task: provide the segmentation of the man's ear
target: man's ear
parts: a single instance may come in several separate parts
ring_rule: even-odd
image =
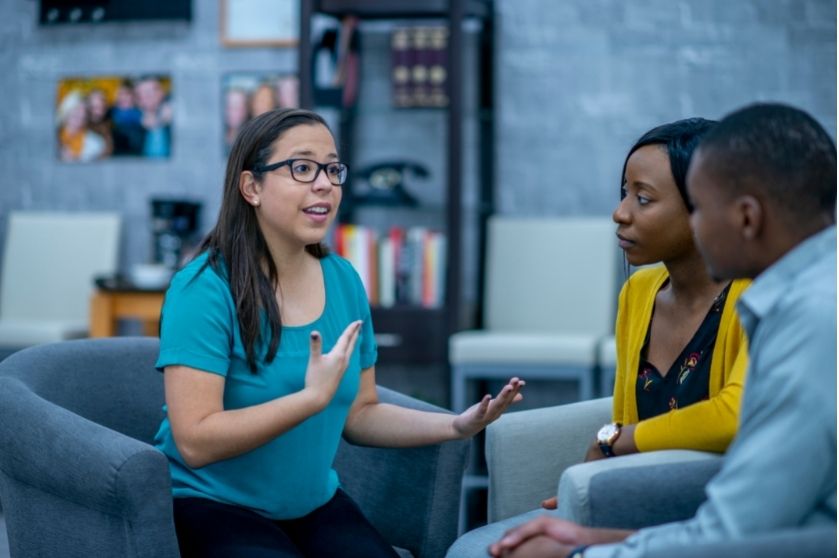
[[[764,209],[759,199],[751,195],[745,195],[738,198],[735,202],[742,236],[747,240],[756,240],[760,235],[764,225],[765,214]]]
[[[239,180],[239,190],[246,202],[256,208],[260,206],[260,188],[251,171],[242,171]]]

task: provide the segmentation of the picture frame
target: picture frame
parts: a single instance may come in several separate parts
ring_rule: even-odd
[[[239,71],[224,74],[222,81],[222,89],[223,109],[222,114],[224,139],[223,137],[224,155],[228,154],[236,137],[244,124],[249,120],[267,111],[279,108],[296,108],[300,107],[299,94],[299,79],[296,73],[261,71]]]
[[[122,74],[118,75],[78,75],[61,77],[57,82],[55,101],[55,121],[56,159],[63,163],[91,163],[113,158],[134,157],[148,159],[167,159],[171,157],[174,131],[173,79],[169,74]]]
[[[300,0],[220,0],[220,40],[225,47],[292,47],[298,44],[299,36]]]

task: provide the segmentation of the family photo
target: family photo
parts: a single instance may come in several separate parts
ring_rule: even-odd
[[[60,161],[72,163],[90,162],[115,157],[167,158],[171,155],[173,113],[171,77],[150,74],[133,76],[76,77],[63,79],[59,82],[56,98],[57,157]]]

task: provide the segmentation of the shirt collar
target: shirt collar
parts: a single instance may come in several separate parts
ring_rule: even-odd
[[[794,282],[797,276],[825,254],[836,251],[836,226],[833,225],[809,237],[786,254],[757,277],[739,299],[737,306],[743,326],[750,337],[759,321],[773,308],[776,303],[789,289],[789,285]]]

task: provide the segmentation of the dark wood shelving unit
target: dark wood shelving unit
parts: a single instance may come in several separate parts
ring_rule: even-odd
[[[364,108],[338,106],[334,103],[320,105],[315,101],[323,99],[322,90],[315,91],[313,75],[313,42],[311,20],[316,13],[340,18],[351,15],[363,20],[392,20],[398,24],[426,20],[448,26],[447,75],[448,108],[397,110],[442,111],[446,116],[447,125],[444,168],[445,206],[440,208],[447,238],[445,298],[441,308],[431,309],[407,306],[385,308],[373,307],[373,318],[379,340],[379,364],[417,365],[436,364],[448,368],[448,336],[458,330],[480,326],[481,318],[477,303],[469,307],[464,303],[462,286],[464,250],[462,234],[463,219],[464,117],[473,117],[478,131],[477,166],[479,174],[476,178],[479,205],[476,210],[478,255],[476,269],[483,270],[486,221],[493,210],[494,158],[493,86],[493,6],[491,0],[302,0],[299,52],[299,67],[301,107],[316,109],[320,106],[330,106],[339,110],[337,135],[341,146],[342,158],[353,165],[353,135],[356,122],[365,118]],[[464,23],[466,19],[479,21],[477,63],[477,76],[475,109],[470,115],[464,115]],[[342,210],[339,219],[343,222],[356,222],[351,201]],[[352,199],[352,179],[345,186],[345,200]],[[477,300],[482,300],[483,285],[478,285]],[[363,75],[358,90],[365,88]],[[427,138],[436,142],[440,138]]]

